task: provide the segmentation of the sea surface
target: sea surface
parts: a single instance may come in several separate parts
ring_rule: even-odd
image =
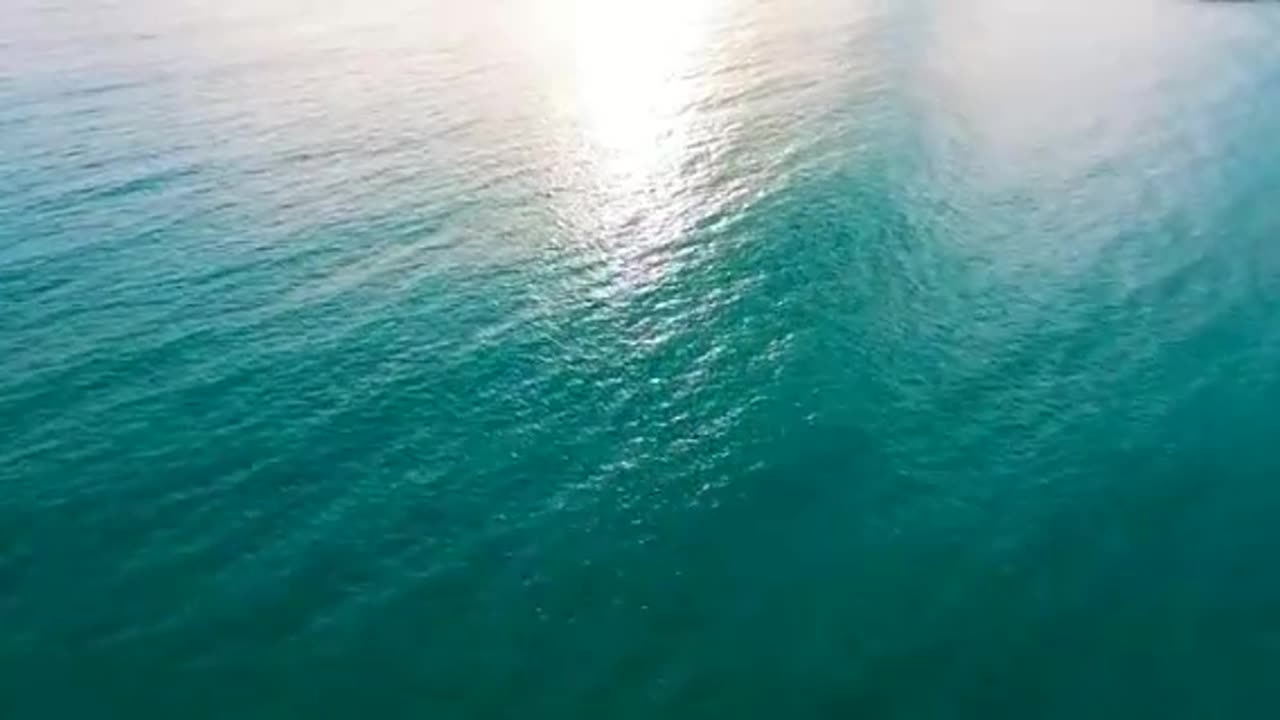
[[[0,714],[5,720],[115,718],[453,718],[1274,719],[1280,716],[1280,3],[1176,0],[3,0],[0,10]]]

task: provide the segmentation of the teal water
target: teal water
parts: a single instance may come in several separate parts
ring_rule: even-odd
[[[0,34],[0,718],[1280,718],[1280,4],[1176,1],[600,0],[268,0],[5,0]]]

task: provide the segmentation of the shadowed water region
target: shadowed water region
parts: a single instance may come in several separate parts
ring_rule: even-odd
[[[5,0],[0,28],[0,716],[7,718],[1278,718],[1280,701],[1280,5],[1269,3],[796,0],[332,0]]]

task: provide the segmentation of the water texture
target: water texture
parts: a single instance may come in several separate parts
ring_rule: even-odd
[[[329,0],[5,0],[0,13],[0,716],[7,718],[1230,718],[1280,718],[1280,5],[1263,2],[943,0]]]

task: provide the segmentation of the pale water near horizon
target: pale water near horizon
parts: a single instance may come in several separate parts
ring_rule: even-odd
[[[1161,1],[511,0],[176,0],[6,0],[0,29],[0,718],[509,718],[1276,718],[1280,703],[1280,4]]]

